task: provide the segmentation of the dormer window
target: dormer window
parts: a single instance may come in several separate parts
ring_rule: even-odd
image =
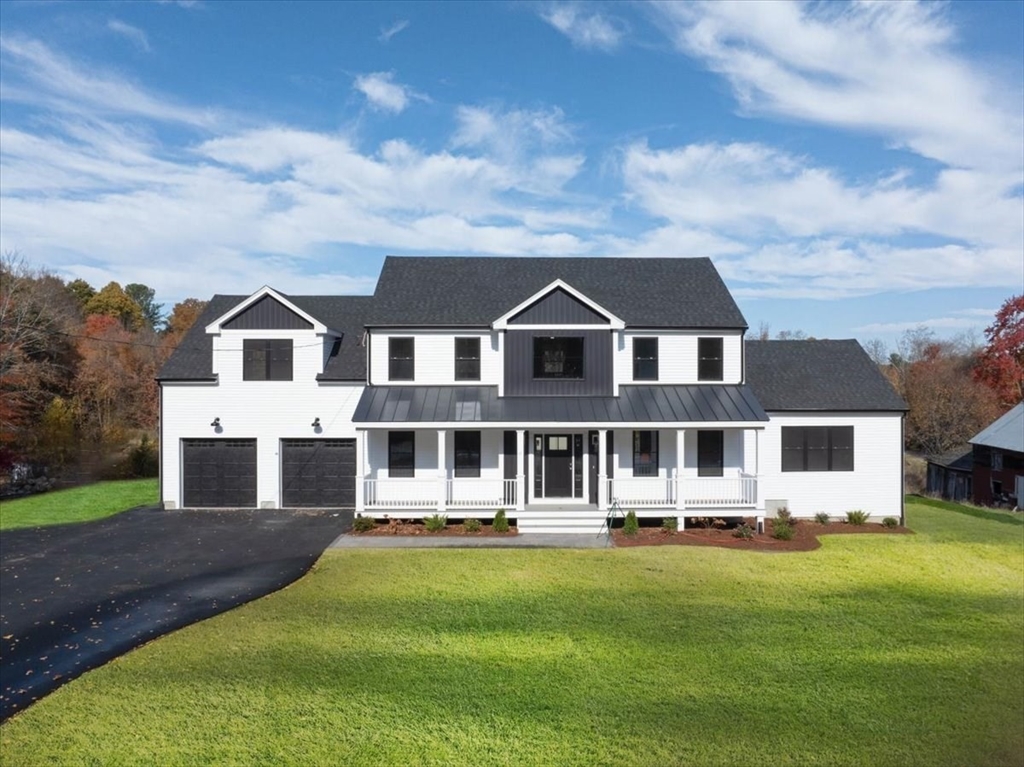
[[[414,339],[410,337],[399,338],[395,337],[389,339],[389,381],[414,381],[415,364],[414,349]]]
[[[723,381],[723,338],[698,338],[698,381]]]
[[[584,341],[583,337],[534,337],[533,351],[535,379],[583,379]]]
[[[268,380],[289,381],[293,380],[293,341],[289,339],[243,339],[243,381],[263,381]]]

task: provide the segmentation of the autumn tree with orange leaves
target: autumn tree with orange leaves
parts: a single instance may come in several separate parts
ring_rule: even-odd
[[[985,330],[987,344],[979,357],[975,372],[975,379],[982,382],[994,391],[1003,409],[1009,409],[1024,399],[1024,294],[1008,298],[995,315],[995,322]]]

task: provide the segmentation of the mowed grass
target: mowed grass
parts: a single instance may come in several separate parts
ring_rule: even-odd
[[[825,536],[822,548],[811,553],[765,554],[708,548],[664,547],[609,550],[349,550],[328,552],[308,576],[282,592],[168,636],[71,683],[0,728],[3,762],[14,765],[340,764],[347,765],[923,765],[1021,765],[1024,749],[1024,528],[912,503],[907,512],[916,536]]]
[[[88,521],[103,518],[135,507],[156,504],[158,499],[158,481],[154,479],[129,480],[102,482],[70,489],[54,491],[19,499],[0,501],[0,530]]]

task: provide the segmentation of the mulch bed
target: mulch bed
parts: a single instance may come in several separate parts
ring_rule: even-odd
[[[653,527],[642,527],[635,536],[625,536],[620,528],[613,531],[614,545],[618,547],[673,545],[708,546],[766,552],[811,551],[820,547],[819,535],[850,534],[879,534],[892,535],[913,534],[912,530],[902,527],[888,528],[876,523],[852,525],[842,521],[824,525],[812,520],[800,520],[793,525],[794,537],[789,541],[772,538],[772,520],[765,520],[765,534],[756,534],[748,539],[734,537],[735,528],[707,530],[702,527],[689,527],[683,531],[672,532]],[[748,519],[746,523],[755,528],[755,520]]]
[[[428,531],[420,520],[407,520],[391,519],[384,522],[378,522],[372,530],[366,531],[357,531],[353,529],[350,534],[358,536],[387,536],[400,535],[448,537],[506,537],[519,535],[516,527],[510,527],[508,532],[503,533],[494,531],[491,525],[483,524],[479,532],[468,532],[461,523],[454,523],[447,525],[441,532],[434,532]]]

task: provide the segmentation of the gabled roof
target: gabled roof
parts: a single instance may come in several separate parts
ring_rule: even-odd
[[[500,330],[507,329],[510,321],[551,294],[560,291],[575,299],[594,312],[603,316],[607,320],[609,329],[621,329],[625,326],[622,320],[559,278],[539,291],[505,312],[493,321],[493,328]]]
[[[940,454],[927,457],[927,462],[953,470],[970,473],[973,467],[973,451],[970,444],[965,444]]]
[[[234,306],[230,308],[223,314],[208,324],[206,328],[206,333],[218,333],[225,324],[242,313],[247,309],[263,299],[269,297],[274,300],[312,325],[315,332],[324,333],[327,329],[322,322],[315,317],[306,312],[299,306],[284,295],[268,286],[264,286]]]
[[[746,365],[746,380],[766,411],[905,411],[907,406],[856,340],[838,340],[758,341],[748,340],[745,345]]]
[[[747,323],[709,258],[523,258],[497,257],[388,257],[385,261],[366,323],[371,326],[417,326],[436,325],[485,327],[559,279],[631,326],[645,327],[708,328],[747,328]]]
[[[279,294],[304,313],[315,318],[317,322],[330,329],[331,334],[337,333],[340,340],[318,380],[325,381],[343,381],[366,380],[366,350],[362,343],[365,313],[373,298],[366,296],[286,296]],[[234,295],[215,295],[159,372],[158,381],[215,381],[212,371],[212,336],[206,332],[207,326],[226,314],[235,314],[231,310],[250,297]]]
[[[1017,405],[995,421],[970,440],[971,443],[1009,451],[1024,453],[1024,402]]]

